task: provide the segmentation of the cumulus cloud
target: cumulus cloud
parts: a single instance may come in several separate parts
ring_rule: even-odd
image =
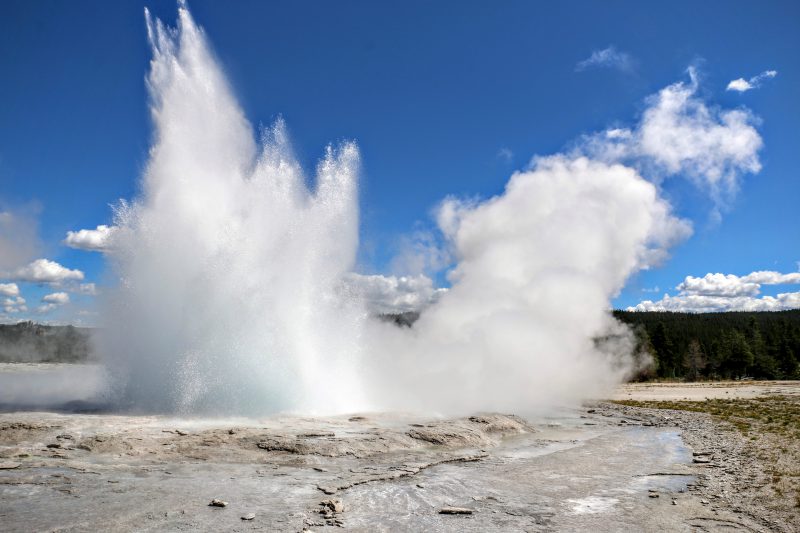
[[[116,228],[114,226],[100,225],[95,229],[82,229],[78,231],[68,231],[63,243],[72,248],[90,251],[103,251],[107,250],[111,243]]]
[[[726,88],[727,91],[745,92],[760,87],[764,80],[775,77],[778,73],[776,70],[767,70],[747,80],[740,78],[730,81]]]
[[[738,192],[740,176],[745,173],[756,173],[762,170],[758,154],[764,143],[756,128],[758,121],[747,109],[720,109],[709,106],[697,96],[699,84],[696,69],[689,67],[690,83],[680,82],[668,86],[647,99],[647,107],[635,128],[615,128],[584,137],[577,151],[605,161],[625,162],[647,171],[649,176],[680,175],[687,177],[710,194],[718,207],[724,207]]]
[[[431,279],[424,275],[410,276],[394,276],[349,274],[345,277],[346,289],[364,301],[371,312],[378,314],[401,313],[411,311],[421,311],[435,303],[446,290],[442,288],[436,288]]]
[[[627,72],[632,70],[634,66],[633,58],[628,53],[617,50],[615,46],[611,45],[604,49],[598,50],[594,50],[588,58],[581,61],[576,65],[576,71],[583,71],[592,68],[612,68]]]
[[[747,281],[743,278],[733,275],[726,275],[719,273],[709,273],[702,278],[687,276],[683,282],[677,286],[678,290],[685,294],[690,294],[708,296],[733,297],[746,295],[751,296],[758,294],[760,291],[760,284]]]
[[[785,274],[773,271],[757,271],[741,278],[747,282],[770,285],[789,284],[800,284],[800,272]]]
[[[79,281],[84,279],[84,273],[79,270],[73,270],[66,268],[58,263],[47,259],[38,259],[20,268],[5,276],[16,281],[24,281],[26,282],[57,285],[69,281]]]
[[[41,300],[44,303],[50,303],[59,305],[63,305],[70,302],[69,295],[65,292],[56,292],[45,295]]]
[[[2,302],[2,309],[4,314],[13,314],[23,312],[27,312],[28,308],[26,306],[26,300],[20,296],[4,298]]]
[[[18,285],[15,283],[0,283],[0,296],[7,296],[12,297],[19,296],[20,292]]]
[[[655,301],[647,300],[627,309],[637,311],[715,312],[722,311],[776,311],[796,308],[800,307],[800,292],[779,293],[776,297],[764,296],[759,297],[762,285],[800,284],[800,272],[785,274],[773,271],[758,271],[744,276],[726,275],[719,273],[708,273],[703,278],[688,276],[675,288],[680,292],[675,297],[665,294],[661,300]]]

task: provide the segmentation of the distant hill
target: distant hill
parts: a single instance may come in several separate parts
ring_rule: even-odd
[[[0,362],[49,363],[70,363],[87,361],[91,356],[91,330],[87,328],[80,328],[72,326],[50,326],[38,324],[29,321],[16,324],[0,324]]]

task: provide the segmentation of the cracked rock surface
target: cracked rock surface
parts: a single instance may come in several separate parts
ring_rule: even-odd
[[[4,531],[58,530],[65,531],[131,530],[144,531],[317,531],[341,528],[353,531],[672,531],[793,530],[738,497],[752,474],[741,460],[735,464],[723,450],[738,450],[730,432],[717,439],[715,421],[696,413],[667,414],[661,411],[601,403],[580,409],[527,417],[484,413],[454,420],[385,413],[323,418],[273,417],[261,420],[235,419],[189,419],[101,414],[0,413],[0,522]],[[208,506],[214,498],[228,503],[225,507]]]

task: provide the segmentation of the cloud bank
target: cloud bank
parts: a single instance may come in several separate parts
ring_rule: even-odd
[[[710,273],[701,278],[689,276],[675,288],[680,292],[675,296],[665,295],[658,301],[645,300],[637,305],[628,308],[629,311],[667,311],[700,313],[705,312],[738,311],[777,311],[800,308],[800,292],[781,293],[776,296],[760,296],[762,285],[779,285],[800,284],[800,272],[784,274],[773,271],[758,271],[744,276],[738,276],[730,274]]]

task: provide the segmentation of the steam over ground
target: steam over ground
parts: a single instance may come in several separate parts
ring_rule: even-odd
[[[253,129],[236,103],[202,33],[182,5],[176,31],[147,18],[153,56],[148,82],[156,134],[139,199],[119,207],[109,253],[121,283],[108,302],[106,330],[101,347],[114,380],[115,399],[121,406],[155,411],[249,413],[289,410],[325,413],[377,409],[409,409],[456,413],[482,409],[520,411],[602,395],[634,369],[631,336],[608,313],[610,301],[631,275],[664,259],[669,247],[690,235],[690,224],[675,217],[656,185],[641,176],[645,169],[659,179],[678,171],[707,186],[717,201],[736,184],[740,171],[758,171],[759,138],[746,111],[717,112],[694,97],[698,82],[671,85],[652,98],[640,124],[629,130],[614,129],[586,138],[570,153],[538,158],[526,169],[512,175],[503,194],[481,202],[446,198],[436,210],[443,251],[455,260],[449,291],[439,292],[413,328],[398,328],[371,318],[353,273],[358,245],[358,148],[350,142],[327,150],[317,169],[315,188],[309,191],[280,121],[256,144]],[[600,336],[614,341],[595,343]]]

